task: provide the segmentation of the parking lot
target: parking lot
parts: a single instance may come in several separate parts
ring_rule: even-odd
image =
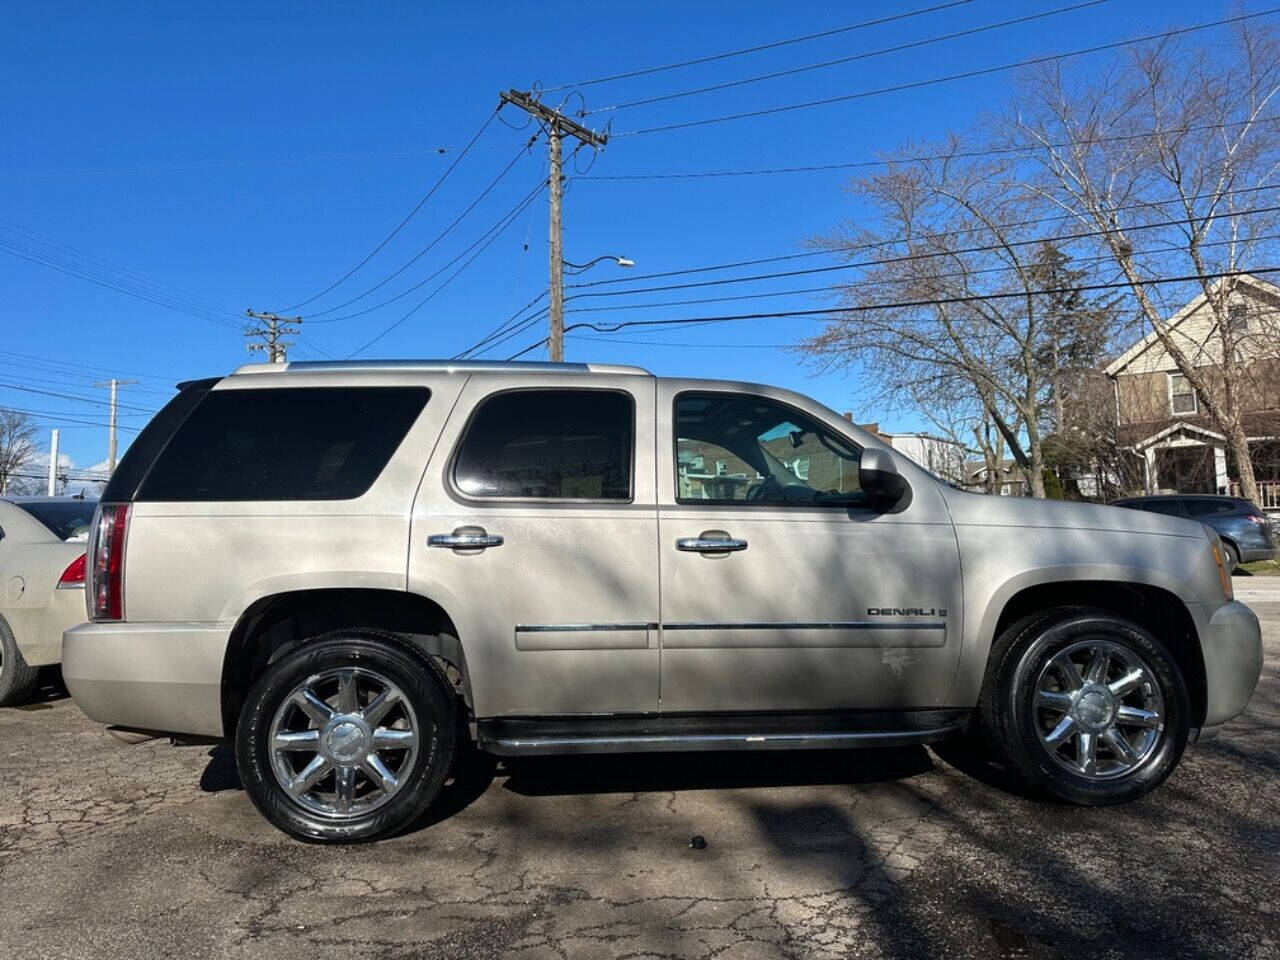
[[[1113,810],[1066,809],[1022,797],[992,772],[979,781],[924,750],[543,760],[493,767],[474,761],[427,822],[388,843],[344,848],[305,846],[278,833],[250,807],[227,748],[117,745],[51,684],[40,702],[0,712],[0,956],[41,957],[673,957],[1280,957],[1280,578],[1237,579],[1238,592],[1263,618],[1268,661],[1258,693],[1228,736],[1193,749],[1168,783],[1144,802]]]

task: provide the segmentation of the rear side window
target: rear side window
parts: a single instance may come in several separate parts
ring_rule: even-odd
[[[230,390],[209,392],[169,442],[143,483],[139,501],[240,501],[339,500],[359,497],[372,485],[427,402],[429,390],[416,387],[326,387]]]
[[[1143,502],[1143,507],[1146,511],[1178,517],[1184,517],[1185,513],[1181,502],[1174,500],[1152,500]]]
[[[634,404],[630,395],[617,391],[568,389],[560,390],[516,390],[492,396],[481,403],[468,426],[455,458],[454,483],[467,496],[484,498],[628,501],[631,497],[634,421]]]
[[[1236,513],[1238,508],[1236,503],[1232,501],[1205,499],[1194,499],[1186,501],[1186,508],[1189,516],[1194,517],[1231,514]]]

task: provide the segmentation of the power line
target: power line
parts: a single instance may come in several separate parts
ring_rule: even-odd
[[[200,162],[159,166],[69,171],[4,177],[0,177],[0,184],[32,182],[71,178],[197,171],[247,167],[272,166],[319,162],[376,159],[389,159],[424,156],[444,156],[463,149],[457,146],[436,146],[438,147],[376,152],[318,155],[295,157]]]
[[[966,247],[940,250],[935,252],[906,254],[898,256],[747,276],[648,287],[573,294],[569,299],[591,298],[704,287],[832,272],[969,253],[987,252],[991,250],[1049,243],[1061,243],[1097,237],[1119,232],[1135,232],[1179,225],[1189,222],[1184,218],[1129,225],[1123,228],[1111,228]],[[1280,211],[1280,204],[1232,211],[1229,216],[1242,216]],[[907,241],[897,238],[856,248],[860,252]],[[685,274],[729,268],[722,265],[679,271],[669,271],[667,275]],[[947,234],[921,235],[918,239],[943,239],[966,231],[958,230]],[[1037,221],[994,225],[998,229],[1008,229],[1031,224]],[[583,289],[606,281],[592,283],[576,285]],[[798,258],[807,254],[796,254],[789,258]],[[748,261],[731,266],[749,265]]]
[[[86,420],[81,418],[69,417],[60,412],[37,410],[0,404],[0,409],[26,414],[40,420],[62,423],[70,423],[101,428],[110,426],[107,421]],[[136,428],[123,425],[117,425],[117,429],[133,432],[139,432],[141,428]]]
[[[96,380],[95,376],[83,374],[71,374],[67,371],[8,360],[0,358],[0,367],[17,368],[16,372],[12,371],[0,372],[0,376],[13,376],[25,383],[33,383],[44,386],[83,388],[88,386]],[[146,386],[138,386],[135,391],[166,400],[172,396],[173,390],[164,391]]]
[[[618,296],[683,289],[691,289],[830,272],[1001,249],[1006,246],[1023,246],[1062,242],[1105,235],[1115,230],[1100,230],[1014,241],[1004,244],[986,244],[927,253],[919,253],[812,268],[706,281],[586,293],[571,294],[566,300]],[[546,308],[528,317],[519,317],[519,313],[537,303],[537,298],[515,316],[461,354],[465,356],[483,348],[487,350],[511,339],[540,319]],[[786,260],[818,255],[835,255],[828,251],[812,252],[646,275],[635,279],[655,278],[692,274],[778,260]],[[1068,214],[995,225],[996,229],[1006,229],[1072,217]],[[1185,219],[1178,219],[1125,227],[1130,232],[1184,224]],[[906,238],[895,238],[856,248],[859,253],[905,242]],[[1233,216],[1280,211],[1280,205],[1234,211]],[[974,230],[954,230],[945,234],[920,234],[915,240],[947,238]],[[597,282],[575,285],[582,288],[608,283],[623,283],[632,278]],[[1133,205],[1146,208],[1175,201],[1169,200]],[[1242,188],[1239,192],[1253,192],[1258,189],[1276,189],[1272,187]],[[718,298],[704,298],[686,302],[713,302]],[[1172,248],[1146,252],[1170,252]],[[570,312],[583,312],[584,308],[573,308]],[[1268,237],[1248,238],[1254,242]],[[757,296],[773,296],[769,293]]]
[[[1280,12],[1280,6],[1262,11],[1128,39],[1101,44],[1066,52],[1026,59],[1010,63],[841,95],[769,108],[666,124],[616,133],[611,136],[618,138],[665,132],[758,117],[852,101],[891,93],[917,89],[958,80],[974,78],[1045,63],[1053,62],[1159,39],[1163,39],[1236,23]]]
[[[313,302],[331,291],[351,277],[384,248],[417,213],[435,193],[466,156],[474,145],[488,128],[500,110],[500,106],[492,111],[476,133],[444,172],[409,212],[383,240],[367,255],[344,275],[319,292],[304,300],[275,312],[287,313]]]
[[[306,315],[307,320],[312,321],[316,318],[338,311],[368,296],[401,274],[430,251],[473,211],[478,204],[493,190],[528,152],[537,139],[539,134],[535,134],[497,175],[461,213],[416,254],[385,278],[357,295],[338,305]]]
[[[29,393],[71,400],[101,406],[108,406],[108,401],[100,399],[59,392],[55,392],[16,384],[0,382],[0,389],[9,389]],[[122,403],[118,404],[118,408],[133,410],[148,414],[159,412],[155,409]]]
[[[766,43],[740,49],[659,66],[644,68],[617,74],[543,88],[541,93],[552,93],[572,88],[586,87],[619,80],[651,75],[656,73],[713,62],[841,34],[879,25],[905,20],[930,13],[965,5],[973,0],[954,0],[918,10],[861,22],[824,31]]]
[[[34,243],[52,247],[52,251],[40,251],[46,255],[63,258],[62,262],[73,263],[65,257],[69,256],[84,259],[92,268],[115,272],[122,275],[124,280],[154,287],[185,302],[213,312],[234,312],[230,306],[157,279],[146,274],[43,234],[10,220],[0,218],[0,225],[11,232],[20,233],[19,243]]]
[[[861,53],[740,79],[718,83],[679,92],[642,98],[585,111],[583,115],[589,115],[660,103],[724,90],[860,61],[1027,23],[1107,3],[1109,0],[1085,0],[1068,6],[940,35],[916,40]]]
[[[568,289],[580,289],[608,285],[628,284],[645,280],[687,275],[823,256],[850,255],[910,241],[941,239],[989,229],[983,225],[939,233],[918,234],[912,237],[896,237],[839,251],[817,250],[644,274],[624,276],[570,284]],[[1234,196],[1280,190],[1280,185],[1265,184],[1252,187],[1240,187],[1231,190],[1157,200],[1146,200],[1112,207],[1107,212],[1111,214],[1136,210],[1149,210],[1167,205],[1200,200],[1217,196]],[[1076,214],[1064,213],[998,224],[993,228],[1003,230],[1078,218]],[[1224,213],[1223,218],[1260,211],[1245,210]],[[1162,225],[1182,223],[1187,221],[1177,220]],[[1064,239],[1075,239],[1084,235],[1073,235]],[[1063,238],[1048,237],[1043,239],[1050,241]],[[1126,229],[1146,229],[1136,225]]]
[[[145,379],[152,379],[172,382],[173,378],[167,375],[162,375],[142,373],[137,371],[82,364],[55,358],[41,356],[0,349],[0,355],[22,358],[28,360],[43,361],[50,363],[92,371],[96,374],[109,373],[128,375]]]
[[[496,231],[500,232],[509,226],[511,217],[525,209],[546,185],[547,181],[543,179],[510,210],[500,218],[498,222],[452,259],[434,272],[401,292],[379,303],[355,312],[339,316],[320,319],[309,319],[308,323],[317,324],[334,323],[366,315],[402,299],[431,281],[450,268]]]
[[[1029,153],[1047,149],[1060,149],[1145,139],[1155,135],[1153,130],[1138,133],[1079,139],[1053,143],[1039,143],[928,155],[894,156],[871,160],[735,170],[676,172],[645,174],[581,175],[574,177],[574,181],[651,181],[760,176],[878,167],[889,165]],[[1268,116],[1245,120],[1183,126],[1171,129],[1166,133],[1186,133],[1224,129],[1280,121],[1280,116]]]
[[[16,244],[11,240],[0,238],[0,249],[21,260],[39,265],[113,291],[215,324],[235,328],[237,324],[207,309],[198,307],[166,294],[120,279],[111,277],[99,271],[71,264],[64,260],[22,244]]]
[[[401,325],[445,288],[474,262],[519,216],[527,205],[532,203],[545,184],[543,183],[526,197],[492,232],[492,236],[479,247],[472,256],[422,300],[415,305],[408,311],[348,356],[347,360],[355,357],[386,336]]]
[[[566,326],[566,333],[575,329],[589,329],[601,333],[609,333],[628,328],[711,324],[743,320],[815,317],[862,313],[878,310],[899,309],[979,302],[1065,293],[1090,292],[1112,289],[1132,289],[1128,280],[1110,283],[1090,284],[1060,288],[914,300],[801,310],[650,320],[635,320],[606,325],[583,321]],[[1280,273],[1280,267],[1263,267],[1247,270],[1239,270],[1146,279],[1142,281],[1142,286],[1149,286]],[[515,359],[546,343],[545,338],[507,359]]]

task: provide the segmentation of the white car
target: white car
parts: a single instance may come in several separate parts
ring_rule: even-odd
[[[62,662],[62,632],[86,620],[84,591],[86,543],[97,500],[62,498],[11,497],[0,499],[0,708],[26,701],[37,683],[38,667]]]

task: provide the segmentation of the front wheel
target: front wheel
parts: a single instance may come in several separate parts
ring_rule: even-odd
[[[1190,704],[1185,682],[1175,660],[1156,638],[1137,624],[1104,611],[1064,607],[1014,625],[997,643],[981,708],[984,721],[1012,768],[1022,779],[1060,799],[1083,805],[1103,805],[1135,800],[1162,782],[1178,763],[1187,742],[1190,722]]]
[[[452,766],[457,737],[456,704],[436,663],[396,636],[372,631],[345,631],[308,641],[270,666],[251,689],[237,726],[236,755],[241,778],[256,807],[279,828],[301,839],[325,842],[371,841],[395,832],[419,816],[438,795]]]

